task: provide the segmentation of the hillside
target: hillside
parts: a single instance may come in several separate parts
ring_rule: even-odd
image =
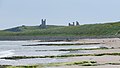
[[[113,22],[115,23],[111,23],[97,24],[89,24],[77,26],[63,26],[65,27],[61,26],[48,26],[50,27],[46,29],[42,29],[34,26],[30,27],[31,26],[22,27],[24,26],[18,27],[16,27],[20,29],[20,30],[16,32],[10,31],[0,31],[0,36],[113,36],[118,35],[116,36],[120,35],[120,22]],[[9,30],[8,28],[7,30]]]
[[[17,27],[11,28],[4,30],[4,31],[17,32],[29,31],[34,30],[39,30],[44,29],[42,27],[38,26],[27,26],[24,25],[20,26]],[[47,25],[47,28],[45,29],[48,29],[60,27],[65,27],[63,26],[59,26],[51,25]]]

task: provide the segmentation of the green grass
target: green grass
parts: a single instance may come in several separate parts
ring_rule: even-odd
[[[19,27],[20,31],[18,32],[12,32],[8,31],[10,32],[6,31],[0,31],[0,36],[113,36],[120,35],[120,22],[116,22],[114,23],[97,24],[89,24],[77,26],[50,26],[46,29],[42,29],[36,26],[37,27],[33,26],[31,27],[29,26],[23,27]]]
[[[36,30],[40,30],[44,29],[39,26],[19,26],[17,27],[16,27],[4,30],[5,31],[18,32],[29,31]],[[61,27],[65,27],[63,26],[59,26],[51,25],[47,25],[47,28],[46,29],[56,28]]]

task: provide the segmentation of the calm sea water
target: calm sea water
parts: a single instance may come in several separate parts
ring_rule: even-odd
[[[77,46],[73,45],[69,46],[22,46],[22,45],[37,44],[55,44],[70,43],[74,43],[72,42],[37,42],[33,41],[35,42],[31,41],[0,41],[0,58],[3,57],[18,56],[40,56],[53,55],[57,55],[68,54],[72,52],[66,51],[35,51],[38,50],[56,50],[63,49],[67,49],[78,48],[76,49],[81,48],[98,48],[103,45],[85,45]],[[68,60],[64,59],[50,58],[37,58],[33,59],[28,59],[14,60],[10,60],[0,59],[0,65],[22,65],[33,64],[46,63],[61,62],[65,62]],[[79,53],[89,53],[86,51],[79,51]],[[73,51],[72,53],[74,53]]]

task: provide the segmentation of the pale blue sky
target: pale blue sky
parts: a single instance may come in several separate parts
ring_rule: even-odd
[[[40,24],[39,20],[43,18],[46,18],[48,20],[47,24],[56,25],[66,25],[70,22],[76,21],[76,20],[80,22],[81,24],[94,23],[108,22],[115,21],[120,21],[120,0],[0,0],[0,29],[8,28],[10,27],[19,26],[24,24],[25,25],[38,25]]]

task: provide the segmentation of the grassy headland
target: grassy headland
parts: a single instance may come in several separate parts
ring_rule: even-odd
[[[22,26],[10,29],[8,29],[4,31],[0,31],[0,36],[119,36],[120,34],[120,22],[115,22],[113,23],[96,24],[89,24],[77,26],[50,26],[49,24],[48,28],[44,29],[43,29],[38,26]],[[14,31],[11,31],[12,30]]]

